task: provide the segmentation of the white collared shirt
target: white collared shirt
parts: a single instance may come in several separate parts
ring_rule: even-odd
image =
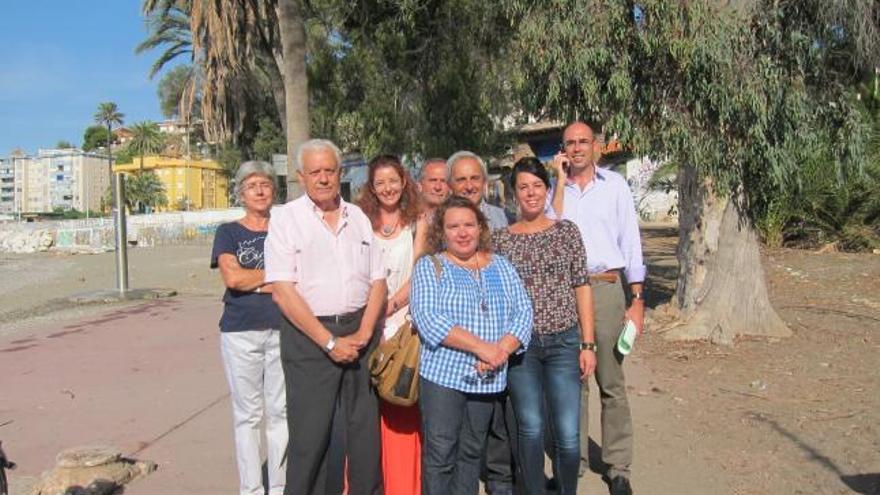
[[[372,282],[385,278],[381,251],[374,240],[371,224],[366,216],[357,206],[340,199],[340,212],[335,231],[324,221],[324,214],[307,195],[303,196],[280,207],[273,208],[269,226],[269,232],[265,242],[265,282],[287,281],[295,283],[298,291],[316,316],[327,316],[347,313],[358,310],[366,305]]]
[[[637,214],[632,193],[625,179],[619,173],[599,167],[595,167],[595,174],[592,181],[583,189],[570,180],[566,181],[564,192],[563,218],[574,222],[580,230],[586,251],[588,271],[593,274],[615,269],[622,269],[629,283],[642,283],[646,276],[646,268],[644,264]],[[546,212],[549,216],[556,218],[551,206],[551,200],[555,191],[548,193]]]

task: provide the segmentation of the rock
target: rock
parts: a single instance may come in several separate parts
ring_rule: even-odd
[[[91,447],[82,447],[67,449],[59,453],[56,457],[56,466],[66,468],[89,467],[99,466],[105,464],[116,461],[122,458],[122,454],[119,450],[112,447],[102,446],[95,446]]]
[[[68,449],[58,454],[56,467],[44,473],[32,489],[32,495],[108,495],[119,493],[122,486],[138,478],[144,477],[157,469],[156,463],[149,461],[140,461],[124,458],[119,450],[112,447],[83,447]]]
[[[750,388],[752,388],[758,390],[762,390],[762,391],[767,389],[767,385],[764,381],[760,380],[754,380],[749,384]]]

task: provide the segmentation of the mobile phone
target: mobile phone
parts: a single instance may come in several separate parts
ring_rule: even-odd
[[[565,162],[563,164],[563,171],[565,172],[566,176],[567,177],[570,173],[570,165],[569,160],[566,156],[565,158]],[[564,144],[560,143],[558,154],[563,154],[565,153],[564,148]]]

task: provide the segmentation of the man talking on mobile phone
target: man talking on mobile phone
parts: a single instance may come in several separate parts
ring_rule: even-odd
[[[563,134],[562,151],[554,157],[553,166],[557,173],[557,180],[551,206],[560,218],[573,221],[580,229],[587,255],[588,272],[594,295],[597,366],[595,376],[601,395],[602,461],[609,466],[606,476],[613,495],[627,495],[632,493],[630,474],[633,452],[633,429],[622,364],[624,356],[617,350],[617,341],[626,320],[631,320],[639,333],[643,330],[644,300],[643,285],[647,271],[643,261],[640,235],[633,197],[625,179],[618,173],[600,168],[596,164],[601,149],[590,126],[582,122],[574,122],[566,127]],[[582,471],[587,464],[588,441],[587,400],[588,387],[582,387],[580,429]],[[627,309],[625,290],[632,302]]]

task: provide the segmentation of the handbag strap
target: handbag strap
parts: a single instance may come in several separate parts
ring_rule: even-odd
[[[437,279],[440,280],[442,275],[442,265],[439,259],[433,254],[432,253],[429,257],[434,266]]]

